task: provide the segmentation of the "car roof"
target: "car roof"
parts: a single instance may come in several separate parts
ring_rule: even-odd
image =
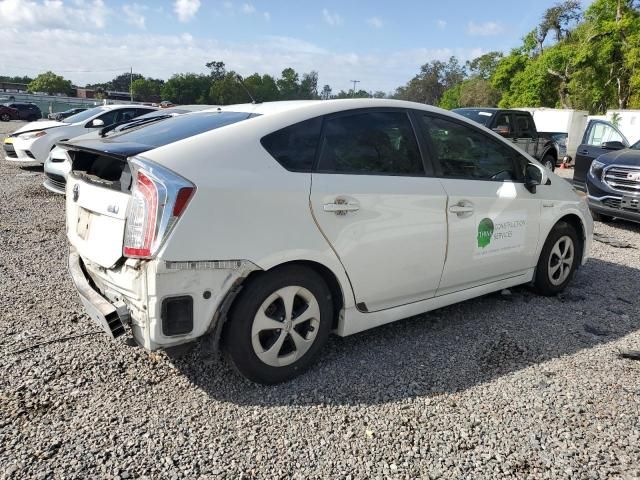
[[[208,110],[206,111],[229,111],[253,113],[261,115],[267,115],[304,110],[323,110],[318,114],[347,110],[365,108],[402,108],[419,109],[434,112],[450,112],[434,106],[413,102],[389,99],[383,99],[367,98],[364,99],[309,100],[276,101],[272,102],[239,104],[224,106]]]
[[[96,105],[96,107],[101,107],[107,110],[121,109],[124,108],[141,108],[151,110],[155,110],[158,108],[154,107],[145,105],[131,104],[111,104],[107,105]]]

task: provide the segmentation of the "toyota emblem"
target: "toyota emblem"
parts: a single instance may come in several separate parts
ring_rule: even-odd
[[[76,202],[78,201],[79,195],[79,185],[77,184],[75,184],[73,188],[73,201]]]

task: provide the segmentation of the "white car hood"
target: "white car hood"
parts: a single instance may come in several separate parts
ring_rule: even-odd
[[[17,134],[29,131],[33,131],[47,129],[57,127],[71,125],[63,122],[55,121],[38,121],[36,122],[30,122],[17,130],[12,134]]]

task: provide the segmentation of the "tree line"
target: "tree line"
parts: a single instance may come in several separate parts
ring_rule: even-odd
[[[265,74],[255,73],[243,79],[219,60],[206,63],[207,73],[178,73],[165,81],[144,76],[138,73],[124,73],[105,83],[86,85],[96,91],[98,98],[104,97],[107,91],[131,92],[136,101],[156,101],[161,98],[180,104],[202,103],[224,105],[251,101],[251,96],[258,101],[367,97],[388,97],[436,105],[449,109],[468,106],[489,107],[547,107],[583,109],[593,113],[604,113],[609,108],[640,108],[640,0],[596,0],[583,11],[579,0],[563,0],[542,12],[539,23],[508,53],[493,51],[464,63],[454,56],[447,61],[434,60],[424,64],[413,78],[390,94],[380,91],[353,90],[334,92],[329,84],[319,88],[317,70],[300,74],[291,68],[284,69],[278,78]],[[0,77],[0,81],[16,81],[27,84],[30,92],[69,93],[73,90],[71,82],[52,72],[46,72],[33,79],[26,77]]]
[[[543,11],[539,24],[522,39],[522,43],[507,54],[500,52],[490,52],[462,65],[454,56],[446,62],[432,61],[422,66],[419,73],[405,85],[397,89],[394,96],[398,98],[432,104],[447,108],[478,106],[483,107],[535,107],[570,108],[586,110],[592,113],[603,113],[610,108],[640,108],[640,0],[596,0],[583,12],[579,0],[565,0]]]

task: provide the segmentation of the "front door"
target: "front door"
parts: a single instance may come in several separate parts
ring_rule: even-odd
[[[533,157],[536,158],[537,142],[537,131],[533,122],[533,118],[529,115],[525,113],[515,113],[516,138],[515,138],[513,143],[519,148]]]
[[[358,307],[361,311],[377,311],[433,297],[438,287],[443,267],[446,248],[446,195],[439,180],[427,176],[408,112],[401,109],[364,109],[330,116],[325,119],[317,168],[313,175],[310,201],[313,214],[319,227],[339,257],[351,282]]]
[[[447,211],[448,219],[448,244],[446,260],[437,296],[524,274],[537,263],[536,251],[539,239],[539,226],[541,203],[538,198],[524,187],[523,181],[527,160],[511,147],[470,125],[434,115],[422,115],[423,127],[430,144],[437,171],[448,197]]]
[[[628,147],[628,142],[624,136],[613,125],[608,122],[599,120],[591,120],[588,125],[583,137],[582,143],[578,146],[575,160],[573,181],[576,186],[584,190],[586,187],[586,176],[594,159],[601,155],[610,151],[605,149],[601,146],[604,142],[615,141],[619,141]]]

